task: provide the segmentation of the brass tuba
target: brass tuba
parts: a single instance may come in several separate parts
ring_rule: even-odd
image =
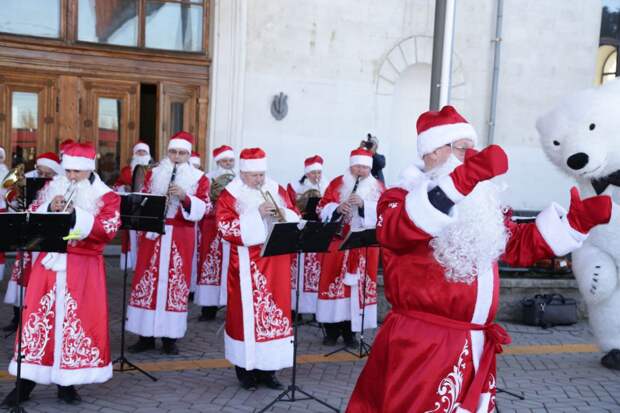
[[[25,191],[26,181],[24,171],[24,164],[20,164],[12,169],[3,179],[1,184],[2,188],[7,190],[4,197],[8,205],[15,210],[25,210]],[[17,206],[11,206],[12,203]]]
[[[235,173],[224,173],[215,178],[211,179],[210,192],[210,198],[212,202],[216,202],[224,188],[235,178]]]

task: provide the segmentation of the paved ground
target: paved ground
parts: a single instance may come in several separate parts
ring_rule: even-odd
[[[275,398],[279,392],[263,389],[250,393],[239,388],[233,371],[223,359],[222,313],[214,323],[199,323],[197,307],[190,314],[189,333],[179,344],[182,354],[178,356],[164,356],[155,351],[136,356],[131,355],[132,360],[156,375],[159,380],[155,383],[138,373],[115,373],[113,379],[102,385],[81,386],[79,391],[85,401],[76,408],[58,404],[53,386],[40,386],[35,389],[32,400],[24,406],[31,412],[255,412]],[[575,326],[545,330],[511,324],[505,325],[513,337],[513,343],[499,359],[498,386],[526,396],[523,402],[506,394],[499,394],[497,400],[501,412],[620,412],[620,373],[604,369],[599,363],[601,355],[593,344],[593,339],[587,325],[583,323]],[[321,344],[321,330],[311,326],[305,326],[301,328],[300,352],[303,356],[298,372],[298,383],[305,390],[343,410],[365,361],[342,353],[330,360],[322,356],[325,351]],[[118,355],[120,339],[121,297],[122,291],[121,274],[114,260],[108,260],[112,336],[114,355]],[[269,411],[275,412],[289,411],[324,412],[330,411],[313,401],[302,401],[294,403],[280,403]],[[5,372],[13,336],[0,344],[0,369]],[[0,396],[6,394],[12,386],[11,378],[5,373],[0,373]],[[11,310],[5,305],[0,314],[0,325],[4,325],[9,321]],[[287,369],[278,375],[284,383],[290,380],[291,370]],[[135,336],[129,335],[129,343],[134,342]],[[5,279],[1,286],[4,294]]]

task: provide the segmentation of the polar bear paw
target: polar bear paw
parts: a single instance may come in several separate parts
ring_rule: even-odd
[[[618,271],[614,260],[606,253],[594,246],[585,244],[578,250],[573,252],[573,272],[584,300],[590,304],[599,303],[610,297],[614,292],[618,283]]]

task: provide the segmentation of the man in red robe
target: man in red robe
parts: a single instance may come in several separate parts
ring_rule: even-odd
[[[299,258],[295,257],[291,268],[291,279],[292,289],[291,294],[292,306],[293,312],[296,308],[297,286],[297,279],[298,273],[297,269],[298,259],[301,264],[302,270],[299,281],[302,287],[299,293],[299,314],[315,314],[316,312],[319,283],[321,271],[321,253],[301,253]],[[317,220],[315,207],[311,211],[299,203],[301,198],[306,198],[306,200],[300,202],[307,202],[308,194],[319,197],[322,197],[327,186],[323,179],[322,173],[324,160],[320,155],[315,155],[304,159],[304,175],[297,181],[290,182],[287,187],[287,191],[291,200],[296,203],[304,219],[311,220]]]
[[[130,164],[122,168],[118,178],[113,187],[116,192],[123,193],[131,192],[132,188],[133,173],[137,165],[148,166],[152,160],[149,146],[145,142],[139,141],[133,146],[132,157]],[[135,269],[135,265],[137,249],[137,240],[138,236],[136,231],[132,230],[121,230],[121,244],[120,267],[121,271],[125,269],[125,259],[127,259],[127,263],[129,269]],[[127,258],[125,256],[128,254]]]
[[[348,407],[347,412],[490,412],[495,410],[496,374],[495,356],[510,339],[507,333],[493,321],[498,307],[499,291],[498,258],[512,265],[527,266],[542,258],[566,254],[580,246],[592,227],[609,221],[612,201],[607,197],[594,197],[582,201],[573,189],[569,212],[554,203],[538,215],[535,223],[517,224],[507,218],[498,198],[498,186],[489,180],[508,171],[508,159],[500,146],[492,145],[477,153],[472,149],[477,139],[472,126],[449,105],[438,112],[425,112],[418,120],[418,152],[423,158],[425,171],[410,169],[398,187],[388,190],[379,200],[377,236],[384,252],[386,297],[393,307],[376,338],[367,363],[359,378]]]
[[[225,356],[236,368],[237,376],[243,388],[253,391],[260,382],[275,390],[283,387],[275,377],[275,370],[293,366],[293,355],[290,289],[290,277],[291,255],[261,257],[261,250],[269,232],[269,228],[276,218],[290,222],[298,221],[299,217],[284,188],[266,176],[267,162],[265,152],[259,148],[249,148],[240,152],[240,176],[229,183],[219,197],[216,213],[216,220],[219,232],[231,245],[230,260],[228,268],[228,302],[225,329]],[[268,192],[274,200],[269,199]]]
[[[9,324],[1,329],[8,332],[13,332],[17,330],[20,308],[19,302],[20,284],[26,289],[33,262],[35,262],[38,255],[38,252],[18,252],[10,273],[11,277],[7,285],[4,301],[7,304],[13,305],[13,317]],[[48,152],[37,155],[35,169],[24,174],[26,178],[52,178],[58,175],[64,175],[64,170],[61,165],[59,157],[54,152]],[[35,210],[41,200],[37,199],[30,205],[30,211]],[[23,267],[23,276],[22,273],[22,265]]]
[[[107,293],[103,250],[105,246],[115,235],[120,225],[120,199],[95,173],[95,148],[90,144],[75,144],[66,146],[62,164],[67,174],[55,177],[44,190],[39,211],[60,212],[64,210],[74,215],[74,225],[71,233],[78,238],[68,242],[67,253],[40,253],[32,269],[23,310],[21,384],[21,400],[27,400],[36,383],[58,385],[58,399],[73,405],[81,400],[73,385],[104,382],[112,378],[112,365],[110,357]],[[3,406],[15,405],[17,393],[16,388],[3,400]],[[9,364],[9,374],[17,375],[16,354]],[[76,191],[71,201],[67,206],[66,194],[71,192],[71,187]]]
[[[217,229],[214,207],[210,213],[206,215],[199,224],[199,236],[200,240],[199,247],[198,273],[196,291],[194,302],[201,306],[201,315],[198,321],[210,321],[215,319],[219,306],[227,306],[227,300],[226,285],[228,265],[230,254],[230,243],[222,238]],[[231,146],[223,145],[214,149],[212,153],[216,168],[206,174],[211,184],[212,203],[216,204],[219,195],[224,188],[225,184],[231,181],[236,175],[234,171],[235,163],[235,154]]]
[[[188,164],[194,137],[185,132],[179,132],[169,140],[167,156],[147,174],[143,192],[160,195],[168,195],[167,202],[164,234],[144,233],[139,242],[136,266],[128,308],[126,329],[140,336],[138,341],[127,349],[131,352],[141,352],[155,348],[155,337],[162,337],[164,353],[173,355],[180,353],[175,340],[184,336],[187,328],[187,317],[189,292],[195,236],[194,227],[212,207],[209,198],[209,182],[201,171]]]
[[[346,345],[354,349],[359,345],[354,334],[362,330],[362,311],[364,311],[364,329],[377,328],[377,304],[376,285],[379,255],[379,248],[373,247],[339,251],[339,247],[349,232],[376,228],[376,204],[384,189],[384,185],[370,174],[372,165],[372,153],[365,149],[356,149],[350,153],[350,166],[346,173],[332,180],[326,190],[317,208],[322,221],[339,221],[342,226],[341,234],[333,238],[328,252],[322,255],[316,320],[324,324],[326,335],[322,344],[334,346],[341,334]]]

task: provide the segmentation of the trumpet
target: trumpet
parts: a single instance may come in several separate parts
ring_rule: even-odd
[[[275,208],[275,212],[273,214],[277,221],[281,223],[286,222],[286,218],[285,218],[270,192],[268,191],[263,191],[260,187],[258,188],[265,202],[271,203],[274,207]]]
[[[63,210],[60,212],[67,212],[68,208],[72,204],[76,194],[77,190],[77,188],[76,181],[70,181],[70,184],[66,191],[64,195],[65,203]]]

